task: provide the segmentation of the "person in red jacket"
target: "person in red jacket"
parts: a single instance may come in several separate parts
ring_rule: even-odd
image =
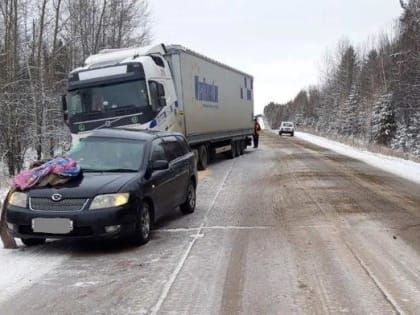
[[[255,118],[254,121],[254,131],[253,136],[254,148],[257,148],[258,146],[259,138],[259,134],[261,130],[261,127],[259,123],[257,118]]]

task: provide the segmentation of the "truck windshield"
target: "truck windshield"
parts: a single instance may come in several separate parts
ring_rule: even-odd
[[[67,156],[77,161],[83,171],[88,172],[132,172],[140,170],[145,152],[145,142],[136,140],[95,137],[88,137],[78,143],[68,152]]]
[[[69,117],[70,119],[76,115],[80,116],[84,114],[93,113],[108,113],[123,110],[122,114],[124,114],[124,110],[131,109],[136,112],[140,111],[149,105],[145,80],[135,80],[137,81],[132,81],[108,85],[98,86],[80,89],[69,92],[68,99],[68,105]]]

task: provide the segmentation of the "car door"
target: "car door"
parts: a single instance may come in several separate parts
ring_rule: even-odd
[[[184,151],[176,136],[167,136],[162,139],[164,139],[164,145],[166,153],[170,160],[169,164],[172,171],[173,169],[174,179],[172,183],[171,191],[173,195],[174,201],[174,206],[177,206],[185,201],[185,193],[188,182],[189,172],[188,161],[185,157]]]
[[[162,170],[156,170],[152,172],[148,185],[152,200],[153,200],[155,208],[155,217],[156,219],[162,216],[167,210],[169,208],[173,207],[173,192],[171,191],[173,188],[174,175],[173,170],[169,167],[168,169]],[[163,140],[159,138],[152,141],[151,155],[149,161],[150,165],[153,165],[153,162],[160,160],[165,160],[169,161],[169,157],[166,155],[166,151],[163,145]]]

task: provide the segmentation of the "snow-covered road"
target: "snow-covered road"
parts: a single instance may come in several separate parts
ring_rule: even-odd
[[[0,250],[0,310],[5,314],[241,314],[333,314],[340,313],[375,314],[416,313],[420,306],[420,278],[417,268],[420,264],[420,185],[362,162],[360,157],[337,154],[337,144],[331,150],[303,140],[303,133],[294,138],[266,132],[261,137],[261,147],[233,160],[219,159],[200,175],[197,209],[193,215],[182,216],[177,209],[165,220],[159,222],[151,240],[146,246],[137,248],[117,242],[55,241],[30,249],[22,247],[16,250]],[[419,171],[415,163],[411,172]]]

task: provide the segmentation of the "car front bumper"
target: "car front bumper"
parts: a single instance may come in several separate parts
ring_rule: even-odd
[[[128,204],[122,207],[93,210],[71,211],[34,211],[9,205],[7,209],[7,221],[9,229],[9,233],[15,237],[24,238],[53,238],[57,239],[68,238],[108,238],[119,237],[134,233],[136,224],[136,217],[135,208]],[[71,221],[72,229],[69,233],[54,233],[34,232],[32,224],[33,219],[67,219]],[[104,228],[110,226],[121,226],[112,232],[107,232]]]
[[[290,134],[294,133],[294,130],[288,129],[281,129],[280,128],[279,133],[290,133]]]

